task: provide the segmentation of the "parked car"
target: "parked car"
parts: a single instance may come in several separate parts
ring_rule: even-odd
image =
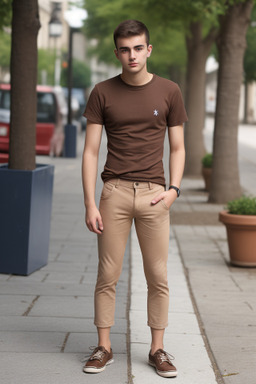
[[[66,121],[67,113],[67,109],[64,96],[60,97],[60,90],[53,87],[37,85],[37,111],[36,134],[36,153],[39,155],[45,155],[60,156],[62,152],[64,143],[64,125]],[[9,138],[10,116],[10,95],[11,89],[10,84],[0,84],[0,151],[2,154],[1,158],[8,161],[8,156],[6,155],[9,151]]]

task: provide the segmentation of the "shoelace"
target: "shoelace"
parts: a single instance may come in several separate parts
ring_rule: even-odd
[[[164,362],[168,362],[168,363],[172,364],[172,360],[174,360],[174,357],[170,354],[168,352],[162,351],[158,353],[158,357],[160,360],[160,364],[162,364]]]
[[[96,347],[91,357],[90,356],[90,360],[97,360],[102,361],[105,354],[105,351],[100,350],[97,348]]]

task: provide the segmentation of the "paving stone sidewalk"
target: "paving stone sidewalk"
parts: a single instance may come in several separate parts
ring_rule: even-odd
[[[93,324],[93,293],[97,270],[96,238],[84,226],[84,213],[80,171],[83,136],[79,135],[77,159],[47,159],[39,156],[38,162],[49,161],[55,165],[55,177],[49,262],[47,266],[27,277],[0,275],[0,384],[36,383],[41,384],[105,383],[118,384],[153,384],[167,380],[156,375],[153,368],[147,365],[150,336],[146,321],[146,290],[138,244],[133,229],[126,253],[122,275],[117,290],[116,324],[112,331],[112,341],[116,362],[100,375],[87,375],[82,372],[83,363],[91,352],[89,348],[96,344],[96,333]],[[255,269],[234,268],[229,265],[225,229],[217,220],[218,212],[221,206],[208,205],[202,179],[183,179],[183,194],[172,209],[171,216],[170,256],[168,266],[171,295],[170,320],[165,339],[166,348],[175,356],[179,374],[175,382],[181,384],[224,384],[255,384],[256,336]],[[243,157],[244,171],[243,179],[252,182],[252,177],[246,175],[246,159]],[[102,148],[100,162],[101,169],[105,160],[105,152]],[[101,183],[98,179],[97,190],[97,200],[101,187]],[[103,149],[106,144],[103,136]]]

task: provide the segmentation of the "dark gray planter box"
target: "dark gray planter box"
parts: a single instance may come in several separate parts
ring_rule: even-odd
[[[47,264],[48,260],[51,215],[54,172],[54,166],[50,165],[37,165],[36,169],[32,171],[12,170],[8,169],[7,165],[0,165],[0,261],[0,273],[24,275],[28,275]]]

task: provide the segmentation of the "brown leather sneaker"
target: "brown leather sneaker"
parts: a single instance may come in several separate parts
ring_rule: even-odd
[[[178,373],[176,367],[172,364],[171,360],[174,360],[174,357],[168,353],[161,349],[158,349],[153,356],[149,351],[149,357],[148,362],[151,366],[155,367],[157,374],[163,377],[176,377]]]
[[[95,348],[92,354],[89,359],[86,363],[83,369],[84,372],[89,373],[99,373],[105,370],[106,366],[114,362],[112,349],[111,348],[110,353],[102,346],[98,346],[100,347]]]

